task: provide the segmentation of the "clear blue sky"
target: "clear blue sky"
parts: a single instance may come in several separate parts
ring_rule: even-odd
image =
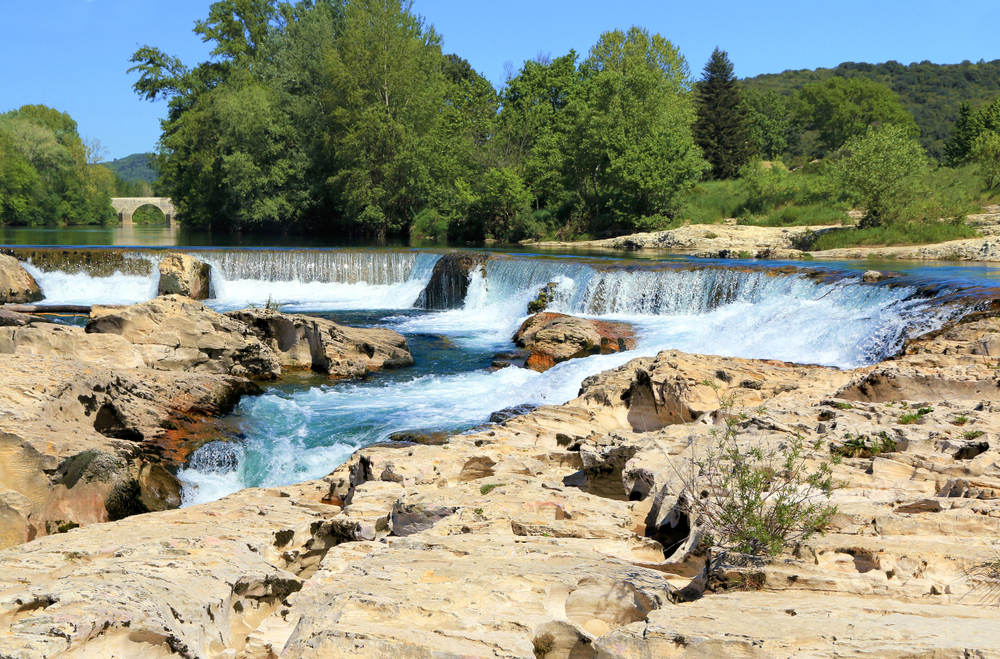
[[[834,66],[843,61],[956,62],[1000,59],[1000,41],[995,34],[1000,21],[1000,0],[909,0],[846,0],[836,3],[792,2],[637,0],[513,0],[497,1],[415,0],[414,8],[445,37],[445,52],[456,52],[496,84],[501,82],[506,60],[516,67],[540,52],[558,56],[574,49],[584,55],[603,31],[636,24],[662,34],[680,48],[696,78],[716,45],[728,51],[740,78],[785,70]],[[191,32],[195,21],[205,17],[212,0],[0,0],[0,112],[40,102],[71,114],[85,136],[100,139],[113,159],[154,149],[167,104],[140,101],[130,88],[136,76],[127,74],[128,58],[141,44],[157,46],[191,66],[207,59],[209,47]]]

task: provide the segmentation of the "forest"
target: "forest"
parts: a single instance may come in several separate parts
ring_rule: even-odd
[[[208,62],[186,64],[153,46],[141,46],[131,58],[135,93],[149,101],[166,100],[168,108],[155,161],[157,193],[173,198],[182,223],[195,228],[478,243],[549,239],[576,240],[737,218],[739,222],[768,225],[850,223],[849,209],[863,208],[857,240],[931,240],[968,234],[961,219],[997,199],[1000,174],[1000,62],[952,65],[853,64],[737,80],[727,53],[718,48],[697,78],[679,49],[664,36],[641,27],[608,31],[585,53],[542,55],[509,72],[499,90],[458,55],[443,52],[443,38],[404,0],[217,0],[193,31],[213,48]],[[81,140],[70,117],[41,106],[29,106],[0,116],[0,224],[109,222],[107,197],[149,194],[149,182],[127,183],[100,162],[99,149]],[[25,132],[44,133],[54,159],[39,154]],[[110,167],[136,167],[126,158]]]
[[[42,105],[26,105],[18,109],[0,114],[0,225],[80,225],[116,222],[117,218],[110,201],[112,196],[141,196],[150,186],[126,182],[111,170],[101,166],[104,150],[98,140],[88,140],[80,137],[77,124],[68,114]]]

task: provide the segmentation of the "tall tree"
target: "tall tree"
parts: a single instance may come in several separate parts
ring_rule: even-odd
[[[807,84],[797,91],[792,101],[791,108],[792,117],[803,130],[817,131],[821,149],[827,153],[837,150],[852,137],[865,135],[870,129],[885,125],[901,126],[908,135],[917,136],[919,132],[912,114],[901,103],[898,95],[887,86],[865,78],[850,78],[834,77],[821,82]]]
[[[759,155],[766,160],[772,160],[778,157],[788,146],[787,136],[790,126],[786,99],[771,90],[763,91],[750,88],[742,90],[743,102],[746,108],[750,137],[754,147]]]
[[[963,101],[959,109],[959,114],[952,127],[949,139],[944,146],[948,164],[952,166],[959,166],[968,162],[970,158],[971,148],[977,137],[977,124],[974,111],[971,102]]]
[[[411,11],[412,0],[350,0],[346,5],[344,35],[331,44],[326,57],[330,83],[328,95],[330,140],[338,165],[336,174],[330,178],[331,190],[347,214],[358,219],[364,230],[381,238],[403,230],[426,200],[437,153],[435,139],[446,92],[439,35]]]
[[[711,176],[718,179],[729,179],[737,177],[740,167],[747,162],[754,150],[749,128],[747,109],[742,100],[741,90],[733,73],[733,67],[726,52],[716,48],[704,68],[702,77],[697,86],[697,120],[694,125],[695,140],[702,150],[705,158],[712,166]]]

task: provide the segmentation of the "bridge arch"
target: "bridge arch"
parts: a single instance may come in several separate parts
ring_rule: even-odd
[[[149,197],[143,198],[111,198],[112,206],[118,214],[123,226],[133,226],[133,216],[136,210],[145,205],[151,205],[162,211],[164,215],[166,225],[170,226],[175,213],[175,209],[170,198],[162,197]]]

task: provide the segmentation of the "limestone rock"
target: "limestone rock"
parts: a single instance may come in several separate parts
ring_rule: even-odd
[[[27,272],[16,258],[0,253],[0,304],[11,303],[31,303],[44,299],[42,292],[34,278]]]
[[[597,354],[607,354],[632,349],[635,344],[634,333],[630,327],[622,323],[592,320],[548,312],[543,312],[530,317],[520,327],[513,339],[517,346],[532,350],[524,366],[537,371],[545,371],[557,364],[570,359]]]
[[[256,337],[245,324],[218,313],[199,302],[177,295],[167,295],[147,302],[126,307],[94,306],[86,331],[95,334],[118,334],[134,346],[147,366],[154,369],[239,375],[264,380],[276,378],[282,372],[279,357]]]
[[[297,620],[282,603],[308,579],[335,540],[326,534],[323,522],[338,509],[309,499],[301,486],[287,490],[248,490],[211,505],[158,513],[154,524],[146,516],[80,529],[0,553],[0,598],[0,656],[41,658],[80,653],[88,656],[133,657],[236,657],[276,657]],[[3,499],[0,495],[0,520],[3,515]]]
[[[311,369],[338,378],[366,377],[372,371],[410,366],[414,363],[406,339],[400,334],[392,330],[379,328],[357,328],[340,325],[332,321],[307,316],[286,314],[264,309],[247,309],[227,313],[227,317],[246,325],[272,351],[278,355],[283,367]]]
[[[478,267],[484,267],[490,255],[484,253],[468,252],[456,252],[443,255],[435,265],[430,280],[414,306],[418,308],[433,310],[443,310],[461,308],[464,303],[468,289],[470,273]]]
[[[186,254],[172,253],[164,257],[159,264],[159,272],[158,295],[168,295],[175,294],[185,296],[197,300],[209,299],[211,286],[210,275],[210,266],[196,258]]]
[[[51,324],[34,324],[20,327],[0,327],[0,354],[60,356],[73,356],[82,361],[131,368],[144,367],[144,362],[142,356],[135,346],[121,336],[110,334],[89,334],[81,327]]]
[[[15,529],[0,539],[5,547],[74,526],[92,524],[125,515],[179,506],[179,481],[165,466],[171,464],[171,432],[166,427],[198,423],[197,419],[229,413],[242,395],[261,392],[252,382],[236,377],[126,369],[81,361],[75,358],[31,355],[0,355],[0,465],[0,494],[6,491],[15,501],[7,497],[0,513]]]

